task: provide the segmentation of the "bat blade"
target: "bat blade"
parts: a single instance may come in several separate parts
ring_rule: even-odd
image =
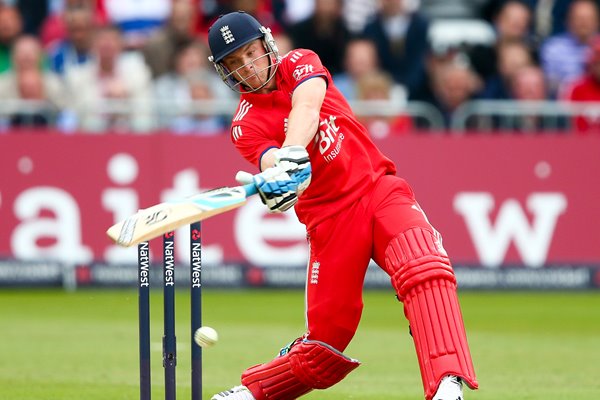
[[[183,199],[161,203],[139,211],[130,217],[110,227],[107,231],[107,235],[117,244],[124,247],[129,247],[154,238],[185,225],[204,220],[211,217],[245,205],[247,197],[256,193],[256,188],[252,183],[243,186],[218,188]]]

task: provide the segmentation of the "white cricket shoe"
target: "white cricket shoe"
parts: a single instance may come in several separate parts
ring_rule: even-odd
[[[450,375],[443,378],[439,386],[437,391],[432,400],[464,400],[462,386],[462,380],[456,376]]]
[[[236,386],[226,391],[224,391],[214,395],[210,400],[255,400],[252,394],[247,387],[243,386]]]

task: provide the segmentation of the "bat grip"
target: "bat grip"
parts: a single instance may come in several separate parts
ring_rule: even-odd
[[[256,186],[254,183],[250,183],[242,186],[244,189],[246,193],[247,198],[248,197],[258,193]]]

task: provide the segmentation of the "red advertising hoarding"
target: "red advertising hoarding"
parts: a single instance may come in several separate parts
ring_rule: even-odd
[[[600,216],[600,138],[564,136],[450,136],[424,135],[383,139],[378,142],[385,153],[397,163],[399,174],[410,182],[431,222],[443,234],[445,246],[455,263],[477,265],[492,269],[507,265],[521,265],[532,269],[561,264],[600,265],[600,236],[594,227]],[[166,133],[144,136],[111,134],[97,135],[63,135],[51,133],[14,133],[0,136],[0,219],[2,226],[0,237],[0,257],[24,260],[56,260],[79,264],[101,261],[109,263],[135,262],[135,250],[119,248],[111,243],[104,233],[108,226],[136,211],[162,201],[192,194],[208,188],[235,185],[234,176],[239,169],[256,171],[236,153],[226,135],[214,137],[182,137]],[[250,265],[282,267],[304,265],[306,258],[305,232],[293,214],[269,215],[255,197],[246,206],[203,223],[205,263],[243,262]],[[186,257],[187,247],[180,245],[180,257]]]

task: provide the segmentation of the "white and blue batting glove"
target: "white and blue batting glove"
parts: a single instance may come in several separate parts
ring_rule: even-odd
[[[275,158],[275,166],[267,169],[263,172],[254,176],[248,172],[239,171],[235,179],[241,184],[254,183],[263,202],[268,208],[270,212],[277,213],[286,211],[294,206],[297,202],[298,198],[311,182],[311,166],[306,149],[301,146],[288,146],[277,150],[274,154]]]
[[[280,167],[274,166],[253,177],[253,181],[263,202],[268,208],[271,213],[277,213],[286,211],[295,205],[298,200],[298,183],[286,172]]]
[[[279,169],[269,168],[262,173],[255,176],[250,173],[243,171],[239,171],[236,175],[236,181],[242,185],[245,185],[253,183],[256,187],[261,199],[264,204],[268,206],[270,212],[274,213],[278,212],[282,212],[292,207],[297,201],[297,194],[292,193],[288,194],[286,193],[290,186],[283,183],[292,179],[285,173]]]
[[[299,196],[308,187],[311,181],[311,166],[308,153],[304,147],[300,145],[293,145],[281,148],[274,152],[274,165],[281,168],[291,176],[296,182],[298,186],[297,193]]]

